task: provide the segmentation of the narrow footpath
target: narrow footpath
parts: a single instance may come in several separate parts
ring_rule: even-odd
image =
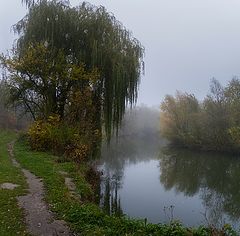
[[[27,227],[28,232],[32,235],[37,236],[71,236],[73,235],[65,222],[61,220],[54,219],[54,215],[48,208],[47,204],[44,200],[44,187],[42,181],[34,175],[29,171],[25,169],[21,168],[20,164],[16,160],[14,157],[13,150],[14,142],[8,143],[8,149],[9,155],[14,166],[20,168],[24,175],[26,179],[28,186],[28,195],[18,197],[18,203],[20,207],[24,209],[25,215],[25,220]]]

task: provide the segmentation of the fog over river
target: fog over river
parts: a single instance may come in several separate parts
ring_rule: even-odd
[[[109,147],[105,144],[103,147],[102,156],[98,164],[104,174],[102,178],[101,189],[101,198],[100,205],[110,214],[125,214],[131,217],[140,218],[146,218],[150,222],[156,223],[163,222],[168,222],[173,219],[179,220],[187,226],[196,226],[202,224],[213,224],[219,227],[226,223],[231,223],[235,227],[239,226],[240,206],[240,160],[238,157],[212,153],[196,152],[168,147],[167,142],[159,135],[159,111],[145,107],[141,107],[127,113],[118,139],[113,139]]]

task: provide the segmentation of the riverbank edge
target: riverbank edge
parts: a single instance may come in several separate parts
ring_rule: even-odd
[[[227,148],[224,149],[224,145],[222,149],[218,149],[213,147],[212,148],[194,144],[186,144],[179,142],[177,142],[171,141],[169,138],[168,143],[165,147],[166,148],[172,149],[173,148],[181,150],[189,150],[194,152],[195,151],[202,153],[219,154],[224,154],[230,156],[240,155],[240,150],[236,148],[231,147]]]
[[[213,227],[208,227],[200,226],[197,228],[188,228],[183,226],[178,222],[173,222],[169,224],[155,224],[147,223],[146,220],[139,220],[133,219],[123,216],[124,217],[109,216],[102,211],[94,202],[96,195],[95,187],[92,187],[94,181],[87,181],[87,177],[89,174],[90,167],[87,163],[83,163],[76,165],[71,162],[65,162],[60,158],[48,153],[31,151],[25,139],[19,139],[15,144],[14,153],[16,158],[22,166],[30,171],[37,176],[43,179],[46,195],[45,199],[48,203],[51,211],[53,211],[59,219],[65,220],[76,234],[85,235],[170,235],[237,235],[229,225],[225,225],[223,229],[218,230]],[[73,196],[65,184],[64,176],[60,173],[64,173],[63,172],[68,174],[76,186],[76,195]]]

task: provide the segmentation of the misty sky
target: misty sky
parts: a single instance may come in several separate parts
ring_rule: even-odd
[[[104,6],[115,15],[117,19],[121,21],[145,47],[146,53],[145,60],[146,70],[141,82],[138,103],[143,103],[149,105],[159,105],[165,94],[173,94],[178,90],[194,93],[200,99],[204,97],[209,89],[209,82],[212,77],[217,78],[222,84],[226,84],[232,77],[240,75],[240,0],[127,0],[92,0],[91,3]],[[1,0],[0,17],[0,51],[4,52],[11,47],[14,38],[16,38],[10,30],[11,25],[18,21],[26,13],[26,8],[21,5],[21,0]],[[74,7],[81,1],[73,0],[71,2]]]

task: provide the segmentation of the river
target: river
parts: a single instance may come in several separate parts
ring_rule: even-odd
[[[167,223],[173,220],[180,220],[185,226],[213,225],[217,227],[222,227],[226,222],[232,224],[235,228],[239,227],[240,207],[240,157],[213,153],[195,152],[182,149],[171,148],[167,146],[166,142],[157,135],[121,135],[118,140],[114,138],[109,146],[105,144],[102,149],[102,156],[98,163],[98,167],[103,173],[101,184],[101,194],[100,205],[108,214],[124,214],[130,217],[145,219],[149,222],[156,223]]]

